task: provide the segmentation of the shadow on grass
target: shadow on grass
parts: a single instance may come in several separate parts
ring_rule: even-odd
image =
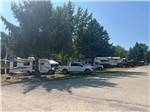
[[[25,94],[39,87],[45,88],[44,89],[49,92],[54,89],[61,91],[66,91],[70,93],[72,93],[71,90],[72,88],[76,88],[85,87],[83,88],[90,87],[100,88],[109,87],[114,87],[118,84],[117,83],[113,83],[108,80],[112,78],[127,77],[135,77],[145,75],[147,75],[142,72],[123,72],[113,71],[105,72],[101,71],[103,72],[92,74],[68,74],[64,77],[57,78],[53,80],[50,80],[46,78],[42,78],[37,81],[37,80],[27,82],[23,84],[24,90],[23,94],[24,93]]]

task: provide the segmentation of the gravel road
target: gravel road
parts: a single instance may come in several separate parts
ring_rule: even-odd
[[[59,80],[55,81],[35,82],[29,82],[2,86],[2,110],[5,111],[120,111],[149,111],[150,107],[150,99],[149,95],[150,85],[149,87],[150,81],[149,82],[150,74],[150,66],[145,66],[141,67],[132,68],[118,69],[111,69],[119,72],[105,73],[100,73],[96,76],[78,79]]]

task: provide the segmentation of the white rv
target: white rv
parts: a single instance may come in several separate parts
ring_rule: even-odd
[[[20,58],[18,58],[10,62],[10,68],[9,72],[10,74],[14,74],[19,72],[20,74],[20,72],[25,73],[32,74],[35,70],[35,59],[33,58],[24,59]],[[51,65],[52,65],[51,60],[45,59],[39,59],[39,72],[41,73],[54,74],[55,71],[54,70]]]
[[[109,59],[110,65],[115,66],[117,66],[119,62],[120,64],[122,61],[123,60],[119,57],[110,57],[110,61]]]
[[[95,68],[99,68],[99,66],[103,65],[104,68],[110,66],[109,63],[109,57],[96,57],[95,56],[93,65]]]
[[[94,66],[103,65],[105,67],[113,66],[117,66],[119,62],[120,64],[123,60],[119,57],[95,57],[94,60]]]

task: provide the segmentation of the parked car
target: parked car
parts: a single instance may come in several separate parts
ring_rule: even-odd
[[[117,67],[127,67],[127,62],[121,62],[117,64]]]
[[[145,65],[145,62],[143,61],[138,61],[137,64],[137,66],[141,66]]]
[[[64,74],[71,72],[80,72],[89,73],[93,71],[94,71],[94,67],[88,65],[84,65],[80,62],[74,62],[72,63],[71,63],[67,66],[61,66],[60,69]]]
[[[130,67],[141,66],[145,65],[145,62],[143,61],[138,61],[132,60],[128,60],[127,63],[127,67]]]

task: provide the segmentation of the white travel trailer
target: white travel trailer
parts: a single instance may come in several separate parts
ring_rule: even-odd
[[[17,58],[10,62],[10,68],[9,72],[10,74],[14,74],[18,72],[21,73],[19,72],[31,74],[32,73],[35,71],[35,59],[33,58],[24,59],[20,58]],[[45,59],[39,59],[39,72],[41,73],[54,74],[55,71],[54,70],[51,65],[54,63],[51,63],[51,60]],[[55,63],[56,65],[56,62]]]
[[[109,61],[110,63],[110,65],[115,66],[119,65],[117,64],[120,63],[122,62],[122,59],[119,57],[110,57]]]
[[[10,68],[9,72],[10,74],[14,74],[18,72],[26,72],[30,73],[34,72],[34,70],[33,63],[34,59],[24,59],[19,58],[15,59],[11,61],[10,62],[10,66],[9,70]]]
[[[105,64],[109,64],[109,57],[95,57],[94,60],[94,62],[105,63]]]
[[[119,57],[95,57],[94,60],[94,66],[103,65],[104,67],[113,66],[117,66],[119,62],[120,64],[123,60]]]

